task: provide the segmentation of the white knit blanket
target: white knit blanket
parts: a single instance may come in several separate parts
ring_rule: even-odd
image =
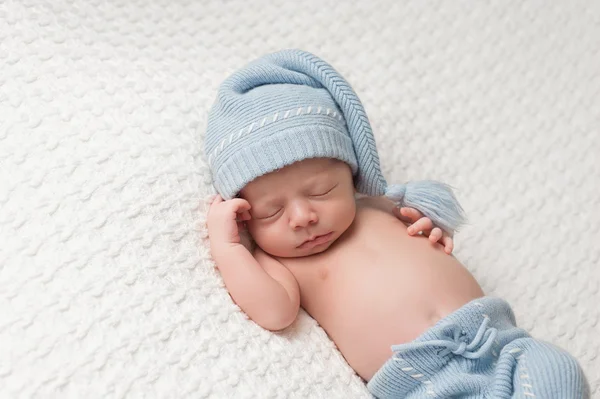
[[[263,54],[285,48],[301,48],[324,58],[352,83],[368,111],[378,143],[384,173],[390,182],[431,177],[453,185],[471,221],[457,237],[456,256],[471,270],[488,294],[504,297],[513,305],[519,324],[539,338],[553,342],[573,353],[584,367],[594,396],[600,399],[600,187],[600,2],[523,0],[497,2],[339,1],[46,0],[0,0],[0,397],[147,398],[358,398],[370,395],[321,328],[303,312],[287,331],[272,334],[251,323],[231,300],[209,255],[204,220],[212,189],[202,145],[206,116],[220,82],[230,73]]]

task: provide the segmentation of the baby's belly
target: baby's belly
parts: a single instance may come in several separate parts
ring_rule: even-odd
[[[368,209],[359,212],[355,229],[324,254],[287,265],[300,283],[302,305],[311,316],[315,318],[333,340],[348,362],[359,375],[368,381],[392,354],[390,346],[411,341],[440,319],[473,299],[483,295],[482,290],[468,271],[452,256],[446,254],[441,245],[430,243],[426,237],[408,237],[405,226],[393,216],[373,209]]]

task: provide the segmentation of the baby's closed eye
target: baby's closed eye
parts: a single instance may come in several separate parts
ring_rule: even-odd
[[[317,190],[316,189],[314,194],[311,194],[311,196],[315,197],[319,197],[324,196],[332,192],[338,185],[339,184],[335,184],[335,185],[326,188],[322,188]]]
[[[281,207],[276,209],[260,210],[252,214],[252,218],[262,220],[268,219],[277,215],[283,208]]]

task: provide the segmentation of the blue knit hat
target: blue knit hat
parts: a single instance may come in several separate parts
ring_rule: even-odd
[[[346,162],[352,170],[356,191],[371,196],[386,195],[401,205],[418,209],[446,231],[454,231],[463,220],[462,210],[448,185],[431,181],[411,182],[407,184],[388,186],[381,172],[379,158],[373,133],[363,105],[349,83],[328,63],[308,52],[291,49],[266,55],[250,63],[227,78],[220,86],[216,100],[209,113],[205,142],[205,150],[216,190],[226,200],[235,197],[244,186],[258,177],[304,159],[322,157],[335,158]]]

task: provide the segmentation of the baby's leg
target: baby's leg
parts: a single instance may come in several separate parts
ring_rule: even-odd
[[[496,398],[532,399],[536,398],[553,399],[572,398],[576,399],[583,398],[589,398],[589,387],[582,370],[577,361],[565,351],[551,344],[531,338],[521,338],[513,341],[503,348],[498,360],[496,371],[496,377],[493,391]]]

